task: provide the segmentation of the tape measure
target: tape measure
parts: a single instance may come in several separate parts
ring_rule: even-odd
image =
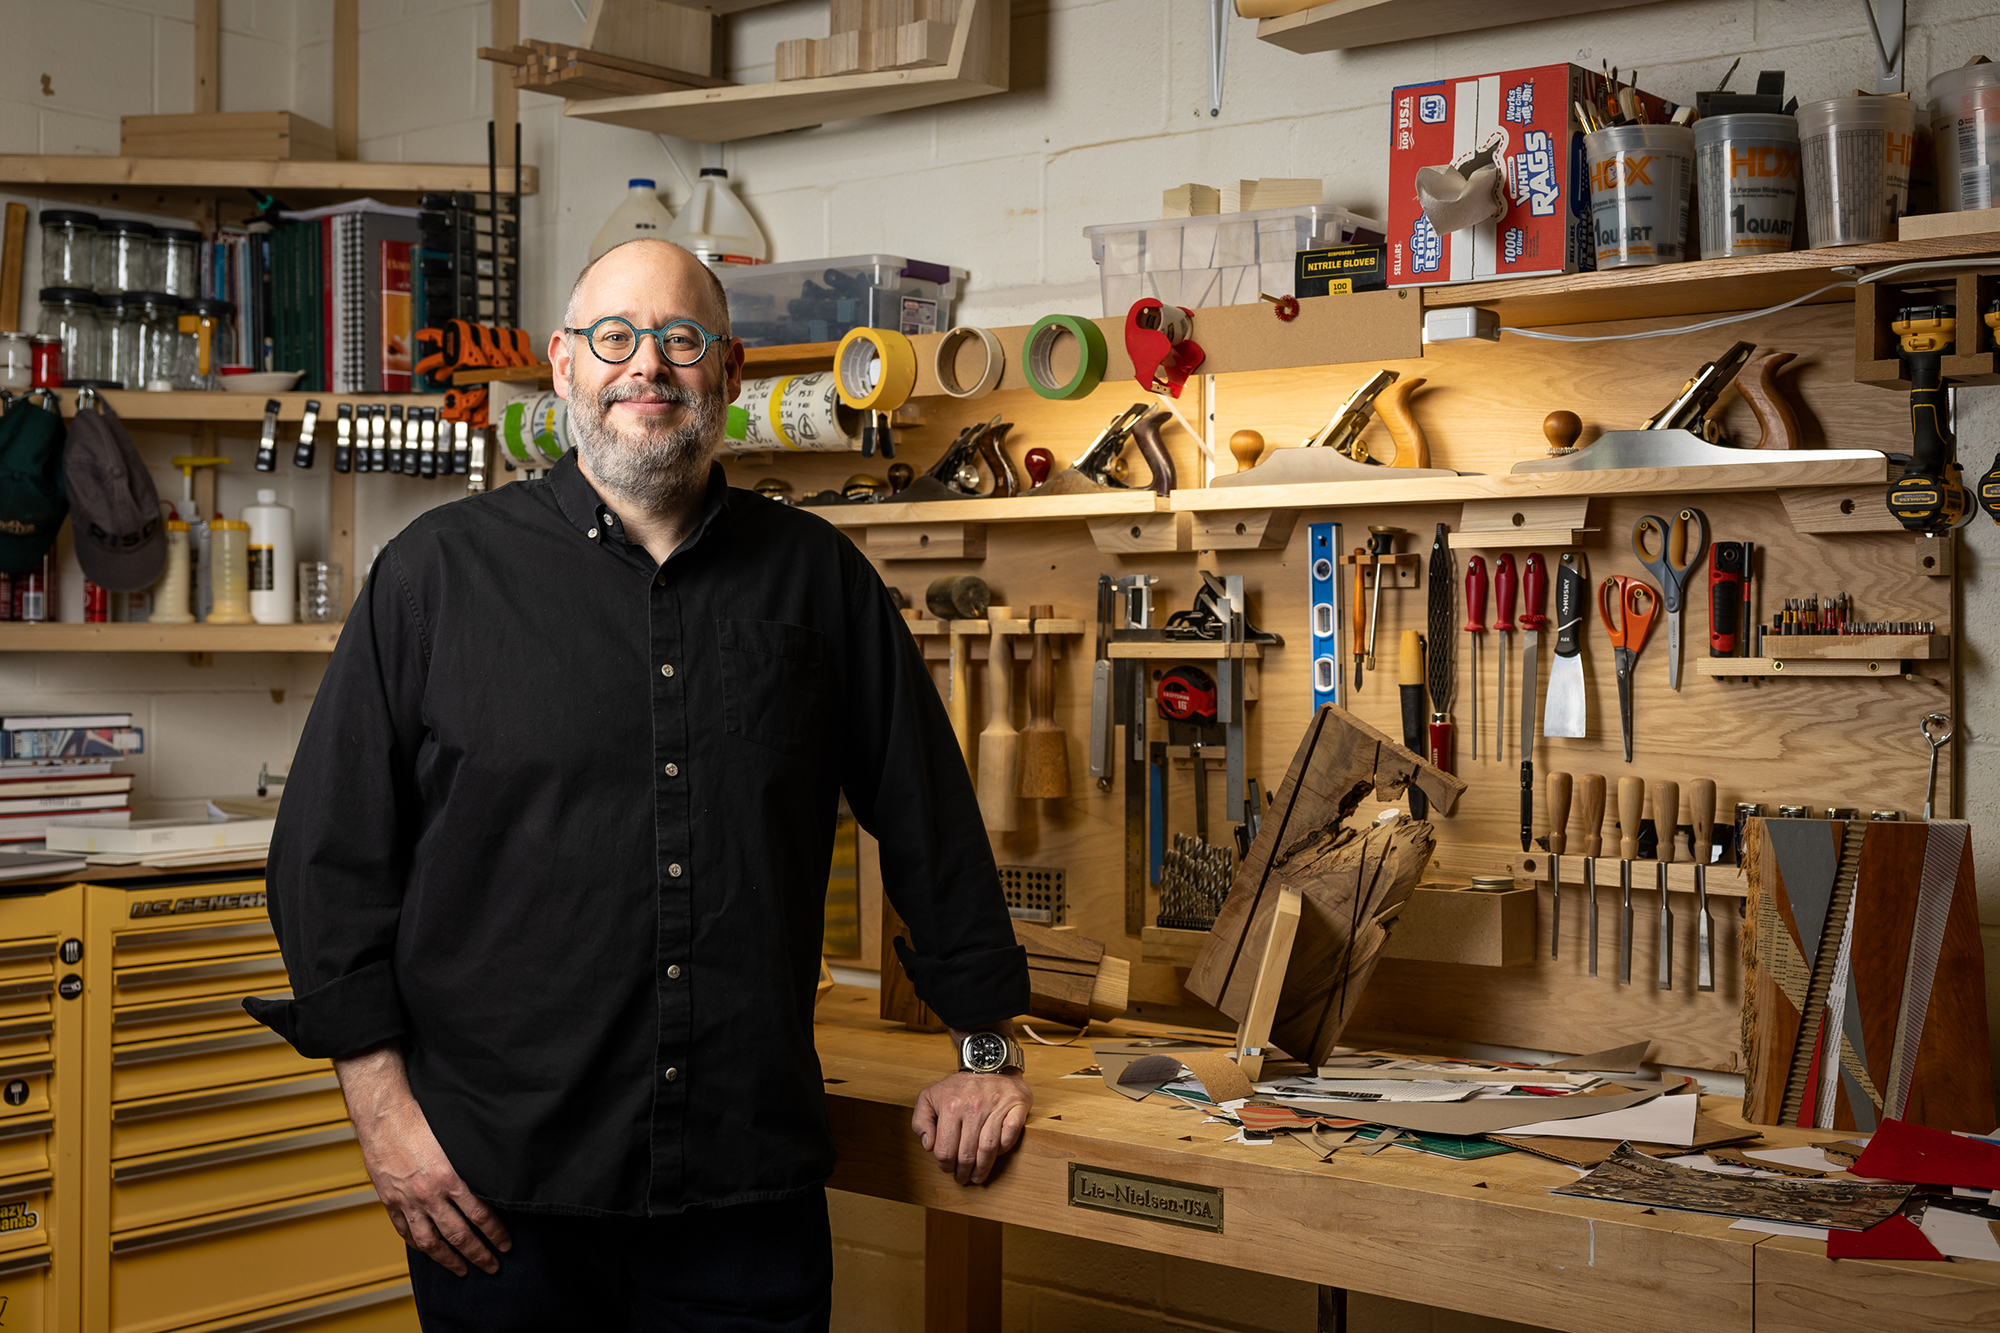
[[[976,399],[993,392],[999,385],[1005,370],[1005,354],[999,339],[988,329],[971,326],[956,326],[946,332],[937,345],[934,360],[934,372],[941,389],[949,396],[960,399]],[[957,377],[956,362],[961,346],[975,340],[980,344],[985,358],[981,373],[971,387],[965,387]]]
[[[1023,346],[1023,368],[1030,387],[1044,399],[1063,400],[1085,397],[1097,388],[1106,370],[1108,351],[1104,334],[1094,321],[1067,315],[1049,315],[1036,322],[1030,329]],[[1075,373],[1067,382],[1057,383],[1053,364],[1053,351],[1066,335],[1076,341],[1078,352],[1078,363]]]
[[[1156,686],[1156,702],[1162,717],[1174,721],[1214,724],[1217,717],[1215,684],[1212,677],[1201,668],[1189,666],[1175,667],[1163,675]]]
[[[839,398],[851,408],[889,413],[906,402],[914,391],[916,376],[915,350],[909,339],[898,331],[856,327],[843,337],[836,350],[834,364]]]

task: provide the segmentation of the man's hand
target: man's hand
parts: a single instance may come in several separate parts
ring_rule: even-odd
[[[911,1125],[926,1149],[934,1153],[941,1170],[951,1173],[959,1185],[986,1183],[998,1158],[1016,1146],[1032,1105],[1032,1094],[1024,1077],[1014,1073],[976,1073],[960,1071],[924,1089],[917,1099]]]
[[[504,1252],[511,1248],[511,1238],[497,1214],[468,1188],[455,1172],[409,1089],[402,1054],[394,1046],[382,1046],[363,1054],[334,1061],[369,1175],[398,1233],[408,1244],[463,1278],[468,1261],[490,1275],[499,1265],[487,1242]]]

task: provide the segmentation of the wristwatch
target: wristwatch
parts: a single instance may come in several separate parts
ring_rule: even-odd
[[[982,1031],[972,1033],[964,1039],[961,1045],[961,1066],[963,1070],[976,1073],[1021,1072],[1024,1068],[1024,1055],[1021,1046],[1012,1038],[999,1033]]]

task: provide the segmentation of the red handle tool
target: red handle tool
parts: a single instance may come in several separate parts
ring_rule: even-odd
[[[1548,628],[1549,622],[1545,613],[1547,590],[1546,568],[1539,553],[1531,553],[1526,560],[1523,575],[1523,609],[1519,621],[1521,629],[1538,631]]]
[[[1465,595],[1469,620],[1463,628],[1469,633],[1480,634],[1485,632],[1485,608],[1488,590],[1488,578],[1484,558],[1475,554],[1468,562],[1465,584]]]
[[[1496,600],[1493,629],[1502,633],[1510,633],[1515,627],[1512,619],[1517,580],[1514,561],[1511,553],[1503,553],[1495,562],[1494,589]]]

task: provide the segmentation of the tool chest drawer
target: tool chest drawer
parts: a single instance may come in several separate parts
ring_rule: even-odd
[[[312,1077],[275,1080],[211,1091],[174,1095],[121,1104],[112,1109],[111,1157],[115,1163],[153,1154],[226,1143],[241,1138],[299,1130],[345,1120],[347,1113],[336,1074],[325,1072]]]
[[[44,1246],[39,1250],[0,1257],[0,1326],[12,1333],[67,1333],[56,1329],[51,1314],[53,1303],[48,1290],[51,1279],[51,1252]]]
[[[45,1104],[39,1112],[0,1118],[0,1179],[42,1173],[51,1170],[49,1135],[54,1126],[54,1119]]]
[[[52,1241],[48,1214],[49,1194],[54,1181],[49,1173],[0,1182],[0,1258],[11,1258],[17,1251],[47,1249]]]
[[[115,1049],[137,1043],[224,1033],[261,1027],[243,1008],[242,996],[232,994],[211,998],[155,1004],[119,1006],[112,1019],[112,1039]],[[288,987],[258,992],[262,997],[287,1000],[292,995]]]
[[[390,1224],[371,1187],[335,1191],[278,1205],[129,1233],[113,1239],[110,1272],[111,1333],[159,1333],[246,1316],[280,1303],[309,1302],[367,1283],[389,1280],[407,1273],[406,1248]]]
[[[145,967],[275,953],[279,950],[274,931],[267,918],[197,925],[166,925],[156,928],[133,928],[120,931],[114,938],[113,967],[118,968]]]
[[[369,1184],[353,1125],[344,1122],[236,1141],[221,1146],[179,1151],[121,1162],[114,1166],[111,1196],[111,1228],[115,1237],[137,1229]]]
[[[325,1296],[263,1309],[246,1317],[233,1317],[187,1326],[176,1333],[294,1333],[418,1333],[419,1326],[409,1280],[405,1279],[374,1283]]]
[[[329,1070],[328,1061],[303,1058],[278,1034],[260,1026],[233,1032],[124,1047],[111,1055],[111,1090],[113,1103]]]
[[[291,987],[282,958],[274,952],[267,954],[115,969],[114,978],[114,1005],[121,1009],[128,1005],[160,1003],[209,997],[259,995]]]

